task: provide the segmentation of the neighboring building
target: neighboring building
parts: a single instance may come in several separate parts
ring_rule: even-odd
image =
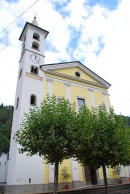
[[[8,154],[3,153],[0,157],[0,184],[6,184],[7,179],[6,175],[7,177],[7,158]]]
[[[19,154],[18,150],[19,146],[15,140],[15,135],[19,127],[24,114],[26,112],[32,107],[39,106],[48,93],[51,97],[54,94],[57,98],[64,97],[77,104],[77,111],[84,103],[88,108],[99,107],[103,102],[108,110],[110,105],[108,90],[110,86],[110,84],[85,66],[78,61],[68,62],[62,63],[44,64],[44,42],[49,32],[39,27],[35,17],[32,23],[26,23],[19,39],[22,43],[22,49],[19,64],[19,69],[15,102],[14,109],[14,113],[12,127],[10,150],[8,158],[7,180],[6,181],[9,190],[13,190],[13,193],[25,192],[31,192],[36,191],[49,190],[53,187],[54,175],[54,169],[53,165],[45,164],[42,158],[37,155],[28,158],[25,154]],[[81,186],[102,183],[102,179],[103,179],[101,170],[96,171],[87,167],[83,167],[73,158],[63,162],[60,167],[60,171],[65,166],[67,166],[72,176],[69,181],[71,188]],[[107,170],[108,178],[112,178],[115,176],[110,169]],[[59,175],[59,188],[63,189],[63,181]],[[124,176],[128,173],[122,169],[122,176]],[[2,179],[4,183],[6,179]]]

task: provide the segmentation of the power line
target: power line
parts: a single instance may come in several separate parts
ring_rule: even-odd
[[[35,4],[40,0],[35,1],[32,5],[31,5],[23,12],[21,13],[23,14],[21,14],[14,20],[4,29],[0,32],[0,34],[1,34],[7,30],[13,23],[17,20],[25,13],[33,6],[35,5],[33,4]]]

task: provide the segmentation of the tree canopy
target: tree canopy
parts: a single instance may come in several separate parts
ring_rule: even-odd
[[[130,156],[130,138],[129,140],[130,131],[123,118],[120,116],[117,117],[112,108],[109,113],[106,109],[105,106],[101,106],[103,107],[99,110],[96,108],[92,108],[94,109],[90,110],[86,107],[82,107],[80,110],[78,117],[79,128],[78,129],[78,141],[77,150],[79,150],[78,154],[80,155],[80,150],[82,150],[81,154],[83,155],[80,158],[81,162],[89,163],[90,166],[95,166],[93,167],[98,168],[100,167],[104,164],[107,166],[111,165],[113,167],[120,163],[124,165],[126,165],[130,162],[130,158],[127,156]],[[86,152],[90,153],[92,154],[85,154]],[[84,150],[84,154],[83,153]]]
[[[109,112],[106,109],[104,105],[99,109],[99,111],[96,107],[91,110],[90,110],[86,107],[85,106],[80,109],[77,119],[78,123],[78,131],[74,134],[77,136],[76,141],[77,144],[76,149],[76,156],[83,165],[87,165],[96,169],[100,168],[101,166],[103,169],[104,177],[104,181],[107,188],[107,182],[106,171],[105,167],[108,166],[115,167],[120,164],[125,165],[126,165],[130,164],[130,130],[126,124],[122,116],[116,116],[113,109],[111,108]],[[105,192],[108,193],[108,191]]]

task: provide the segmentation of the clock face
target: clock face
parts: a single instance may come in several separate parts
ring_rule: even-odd
[[[30,56],[31,60],[34,64],[38,64],[40,61],[40,56],[36,54],[31,54]]]

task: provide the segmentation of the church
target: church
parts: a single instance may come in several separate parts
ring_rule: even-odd
[[[75,102],[77,106],[77,112],[81,105],[85,105],[91,109],[93,107],[100,107],[103,102],[107,109],[111,106],[108,91],[110,84],[98,75],[92,71],[80,62],[78,61],[67,62],[61,63],[45,64],[44,59],[45,58],[44,49],[45,41],[49,33],[49,32],[39,27],[39,26],[35,16],[32,23],[26,22],[19,39],[22,43],[19,63],[19,67],[15,100],[11,137],[10,148],[8,156],[4,156],[0,160],[0,181],[1,182],[5,183],[6,190],[14,193],[20,193],[50,191],[53,189],[54,177],[54,166],[50,164],[45,164],[43,159],[37,155],[30,157],[26,156],[26,154],[20,154],[18,150],[19,146],[15,140],[15,135],[19,127],[25,112],[27,113],[31,107],[39,106],[48,93],[51,97],[53,94],[58,98],[64,97],[71,102]],[[71,158],[66,160],[60,165],[59,174],[59,188],[60,190],[64,189],[65,182],[60,177],[61,168],[67,167],[71,175],[69,182],[70,188],[74,188],[79,187],[99,184],[103,183],[102,169],[96,170],[81,166],[75,159]],[[115,174],[112,169],[107,169],[107,176],[110,181],[117,181],[119,176],[122,177],[128,177],[128,170],[123,165],[119,175]]]

